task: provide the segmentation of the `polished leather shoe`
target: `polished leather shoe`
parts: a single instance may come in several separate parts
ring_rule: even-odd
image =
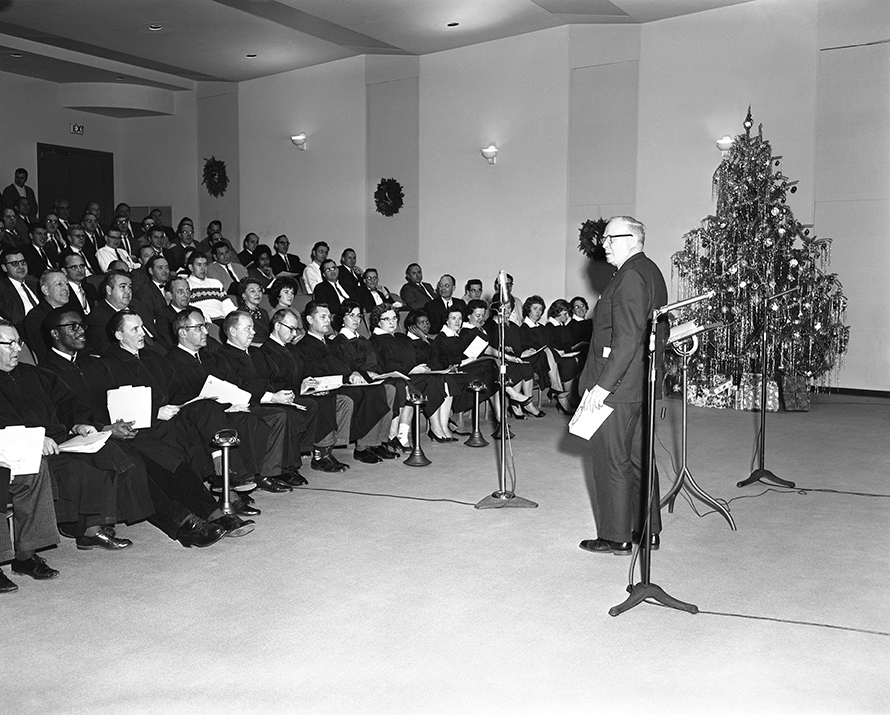
[[[398,437],[394,437],[388,442],[394,451],[404,454],[412,452],[412,447],[408,444],[404,444],[399,441]]]
[[[653,551],[659,550],[660,546],[660,535],[656,533],[650,534],[650,550]],[[639,545],[640,541],[641,534],[635,531],[632,535],[632,542]]]
[[[102,526],[97,533],[91,536],[82,535],[76,539],[76,548],[80,550],[91,550],[95,548],[102,548],[111,551],[119,551],[129,547],[133,544],[129,539],[121,538],[117,538]]]
[[[384,460],[390,460],[399,458],[401,455],[396,453],[382,444],[381,445],[370,448],[373,453],[379,457]]]
[[[349,466],[338,461],[330,455],[326,455],[316,459],[312,459],[310,465],[311,469],[327,473],[341,473],[347,470]]]
[[[237,515],[246,517],[257,516],[261,514],[261,510],[249,504],[241,497],[237,497],[236,499],[230,502],[231,505]]]
[[[293,491],[293,488],[289,485],[282,482],[276,477],[265,476],[256,479],[256,486],[260,489],[272,493],[281,493]]]
[[[223,529],[226,537],[240,537],[250,533],[255,529],[255,522],[249,519],[243,520],[233,514],[225,514],[210,522],[217,525]]]
[[[439,437],[430,429],[427,434],[430,439],[434,442],[442,444],[452,443],[452,439],[448,437]]]
[[[308,480],[300,474],[300,472],[295,468],[290,468],[288,471],[277,477],[278,480],[292,487],[298,487],[308,485]]]
[[[374,464],[382,462],[384,460],[374,453],[371,448],[366,448],[364,449],[355,449],[353,453],[353,458],[357,461],[368,464]]]
[[[202,548],[207,547],[219,541],[226,533],[224,528],[218,524],[208,522],[193,514],[178,528],[176,539],[185,547],[193,547]]]
[[[11,568],[14,574],[27,575],[37,580],[47,580],[56,578],[59,574],[58,571],[49,567],[44,559],[34,553],[29,559],[25,560],[14,559],[11,563]]]
[[[0,570],[0,593],[9,593],[14,592],[18,590],[18,586],[11,580]]]
[[[597,539],[585,540],[579,543],[580,548],[593,553],[611,553],[618,556],[629,555],[632,553],[632,546],[630,542],[614,542],[598,538]]]

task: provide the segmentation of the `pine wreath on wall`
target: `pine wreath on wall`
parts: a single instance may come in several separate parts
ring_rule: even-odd
[[[215,155],[210,158],[205,160],[202,183],[206,185],[209,194],[214,197],[221,197],[225,192],[229,183],[225,162],[215,159]]]
[[[400,211],[404,202],[404,195],[401,184],[393,178],[387,179],[382,178],[378,184],[374,196],[376,211],[385,216],[392,216]]]

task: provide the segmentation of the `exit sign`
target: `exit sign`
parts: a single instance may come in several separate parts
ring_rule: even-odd
[[[70,126],[70,133],[78,135],[83,135],[84,131],[84,126],[80,124],[76,124],[72,123]]]

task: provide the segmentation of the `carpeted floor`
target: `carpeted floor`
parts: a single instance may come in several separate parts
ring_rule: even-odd
[[[664,712],[890,712],[890,622],[887,543],[889,498],[735,485],[750,473],[757,414],[690,408],[690,465],[695,480],[714,497],[730,499],[737,532],[717,513],[699,517],[682,497],[671,515],[665,510],[662,548],[652,556],[652,581],[703,611],[696,616],[646,604],[613,619],[607,610],[624,599],[631,558],[585,553],[576,544],[595,535],[586,483],[585,442],[566,434],[567,419],[550,410],[545,419],[513,423],[518,494],[540,503],[537,509],[475,510],[472,505],[497,487],[496,449],[422,443],[433,465],[416,470],[396,463],[354,466],[346,475],[324,476],[305,470],[312,487],[293,494],[256,496],[263,513],[253,534],[203,550],[185,550],[145,523],[119,529],[135,546],[121,553],[77,552],[71,540],[44,554],[62,576],[49,583],[14,576],[20,591],[0,597],[4,626],[0,711],[7,713],[448,713],[611,713],[623,708]],[[820,395],[809,412],[768,415],[767,467],[801,487],[890,494],[890,400]],[[668,400],[666,420],[658,422],[660,472],[671,475],[669,451],[678,456],[679,401]]]

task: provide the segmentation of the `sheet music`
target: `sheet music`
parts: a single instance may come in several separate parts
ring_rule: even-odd
[[[151,427],[152,415],[152,399],[151,388],[147,386],[139,386],[125,385],[118,388],[107,391],[108,412],[112,423],[120,420],[126,422],[133,422],[133,429],[147,428]]]

